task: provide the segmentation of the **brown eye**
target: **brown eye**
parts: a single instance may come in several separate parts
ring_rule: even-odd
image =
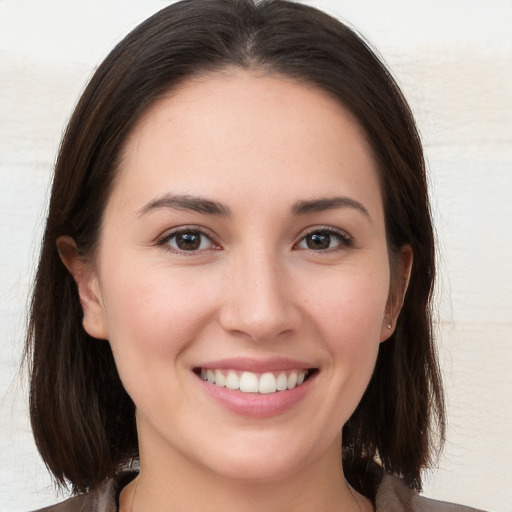
[[[189,230],[185,231],[181,231],[173,234],[167,239],[166,244],[176,251],[195,251],[211,249],[213,246],[211,239],[202,232],[193,230]]]
[[[331,234],[314,233],[305,237],[306,244],[309,249],[318,250],[324,250],[329,248],[331,244]]]
[[[297,245],[297,248],[315,251],[324,251],[332,249],[348,247],[352,245],[352,240],[348,234],[331,229],[325,229],[310,232],[310,233],[303,237]]]

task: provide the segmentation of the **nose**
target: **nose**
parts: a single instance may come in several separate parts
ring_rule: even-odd
[[[269,341],[283,335],[288,334],[297,329],[300,318],[299,312],[293,301],[292,281],[283,265],[279,263],[276,255],[259,253],[240,257],[229,268],[226,278],[225,299],[220,310],[220,322],[224,330],[236,335],[249,338],[255,341]]]

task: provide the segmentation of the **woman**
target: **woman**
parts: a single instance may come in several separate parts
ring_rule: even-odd
[[[40,453],[59,483],[70,483],[78,496],[49,510],[239,510],[312,511],[423,510],[444,505],[419,497],[422,470],[429,465],[445,432],[441,382],[431,332],[430,299],[434,276],[434,247],[421,146],[409,108],[392,78],[364,42],[343,24],[310,7],[284,1],[186,0],[163,9],[128,35],[104,61],[87,87],[68,126],[57,162],[48,218],[34,294],[27,350],[32,362],[31,411],[34,434]]]

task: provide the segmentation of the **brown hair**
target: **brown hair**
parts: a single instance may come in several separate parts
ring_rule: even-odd
[[[82,256],[93,255],[105,207],[115,176],[122,145],[142,113],[164,92],[196,74],[231,67],[263,69],[313,84],[336,98],[352,111],[366,132],[380,167],[388,241],[392,258],[405,243],[411,246],[414,258],[407,294],[393,336],[381,346],[373,377],[357,409],[343,429],[346,476],[359,491],[371,494],[368,461],[377,460],[386,471],[402,476],[412,488],[421,489],[421,473],[444,434],[444,407],[440,376],[432,337],[431,296],[434,277],[434,244],[421,143],[409,107],[386,68],[358,35],[339,21],[311,7],[282,0],[187,0],[168,6],[144,22],[119,43],[96,71],[77,105],[64,136],[57,161],[45,234],[34,288],[26,352],[31,364],[30,410],[34,434],[39,451],[51,472],[60,483],[70,482],[75,492],[92,489],[138,455],[134,405],[119,380],[109,343],[92,339],[82,328],[82,312],[75,282],[59,258],[55,241],[64,234],[73,237]]]

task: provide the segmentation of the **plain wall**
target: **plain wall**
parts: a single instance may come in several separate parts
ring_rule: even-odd
[[[437,292],[439,342],[449,413],[447,444],[438,468],[427,475],[425,495],[497,511],[512,511],[512,484],[509,467],[512,457],[512,271],[512,43],[512,0],[386,0],[326,0],[309,2],[351,22],[375,45],[403,88],[417,118],[427,154],[439,248],[440,279]],[[35,450],[28,421],[26,387],[18,372],[23,342],[27,300],[41,236],[52,167],[63,128],[84,85],[100,61],[125,33],[168,2],[152,0],[92,0],[86,3],[61,0],[1,0],[0,5],[0,463],[0,511],[28,510],[58,501],[51,481]]]

